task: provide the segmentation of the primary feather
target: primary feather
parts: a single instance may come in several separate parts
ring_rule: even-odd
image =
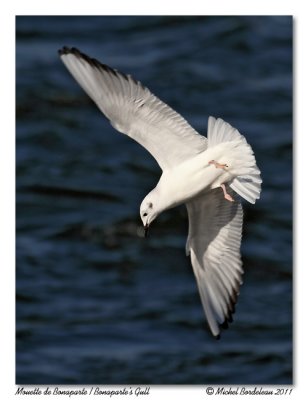
[[[75,48],[65,47],[58,52],[65,65],[80,85],[117,130],[131,137],[148,150],[154,157],[162,169],[170,168],[205,150],[207,146],[207,141],[205,137],[198,134],[188,123],[184,118],[150,92],[150,90],[134,79],[130,75],[126,75],[82,53]]]

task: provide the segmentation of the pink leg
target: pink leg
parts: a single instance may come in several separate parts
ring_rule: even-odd
[[[215,161],[216,160],[212,160],[208,163],[211,164],[215,165],[216,168],[224,169],[229,167],[228,166],[227,164],[221,164]]]
[[[234,200],[231,195],[228,194],[226,190],[226,188],[224,184],[222,184],[220,185],[222,189],[224,194],[224,198],[229,201],[232,202],[234,202]]]

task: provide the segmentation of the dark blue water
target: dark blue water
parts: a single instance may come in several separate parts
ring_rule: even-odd
[[[18,17],[16,50],[17,112],[16,170],[17,176],[17,322],[16,383],[21,384],[122,384],[126,383],[177,384],[292,384],[292,17]],[[156,163],[142,147],[113,129],[71,77],[58,58],[57,50],[64,45],[73,46],[124,72],[131,74],[179,112],[200,132],[205,134],[209,115],[223,118],[238,128],[254,149],[264,182],[261,199],[253,207],[245,202],[245,218],[242,250],[245,274],[234,322],[218,342],[208,332],[190,263],[184,252],[187,229],[186,209],[181,207],[165,212],[153,225],[149,239],[140,238],[139,203],[155,185],[161,173]]]

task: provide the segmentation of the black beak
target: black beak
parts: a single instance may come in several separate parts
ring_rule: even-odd
[[[148,238],[149,226],[147,223],[144,227],[144,235],[145,239],[147,236]]]

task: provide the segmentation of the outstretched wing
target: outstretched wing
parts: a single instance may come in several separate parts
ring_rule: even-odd
[[[186,250],[188,255],[190,254],[194,272],[197,282],[204,310],[213,335],[219,338],[220,326],[227,327],[228,322],[232,322],[232,314],[235,310],[235,305],[238,296],[243,274],[240,250],[243,216],[242,207],[234,191],[228,188],[229,192],[236,201],[232,202],[225,200],[221,188],[218,188],[200,195],[186,204],[189,218],[189,231]]]
[[[75,48],[64,48],[58,51],[62,60],[72,75],[110,121],[116,129],[134,139],[149,151],[154,157],[162,169],[170,168],[195,155],[205,150],[207,146],[207,139],[199,134],[189,125],[187,121],[167,105],[152,94],[149,90],[130,76],[117,71],[82,53]]]

